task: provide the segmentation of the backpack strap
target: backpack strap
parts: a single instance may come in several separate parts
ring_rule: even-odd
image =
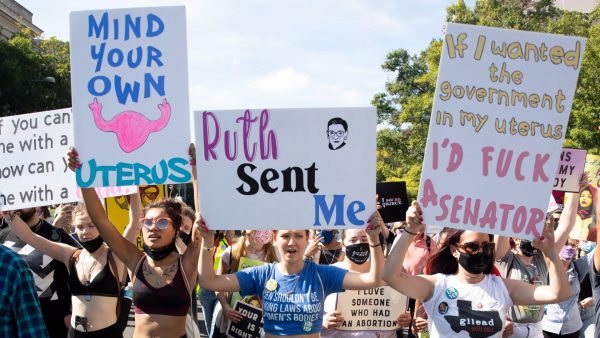
[[[107,252],[107,260],[110,268],[113,272],[117,274],[115,279],[117,283],[117,288],[118,292],[116,310],[116,315],[118,319],[119,317],[120,313],[120,309],[121,287],[121,282],[119,281],[118,270],[110,249]]]

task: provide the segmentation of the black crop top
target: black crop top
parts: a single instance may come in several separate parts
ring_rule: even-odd
[[[104,267],[93,279],[89,284],[85,285],[80,282],[75,268],[75,264],[72,262],[68,278],[68,286],[73,296],[84,295],[88,295],[112,297],[118,297],[120,293],[116,279],[111,270],[110,270],[108,259]],[[111,255],[110,250],[107,255]]]

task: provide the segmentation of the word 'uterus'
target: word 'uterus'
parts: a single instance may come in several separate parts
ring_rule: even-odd
[[[156,132],[166,127],[170,119],[171,113],[171,107],[165,98],[158,106],[161,114],[157,120],[150,120],[140,113],[130,110],[119,113],[110,122],[102,118],[102,104],[98,102],[95,97],[94,100],[89,106],[93,113],[94,121],[97,127],[101,130],[107,132],[112,132],[116,134],[118,143],[120,147],[124,152],[129,153],[141,147],[146,141],[151,133]]]

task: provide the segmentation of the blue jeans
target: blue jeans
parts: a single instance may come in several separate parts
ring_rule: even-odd
[[[217,300],[215,292],[211,291],[202,288],[200,289],[199,298],[200,304],[204,316],[204,320],[207,334],[209,338],[213,338],[214,331],[213,318],[213,311],[216,304]]]

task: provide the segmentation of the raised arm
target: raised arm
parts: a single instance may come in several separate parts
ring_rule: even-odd
[[[541,238],[533,242],[533,246],[540,249],[543,253],[545,257],[549,275],[549,285],[534,285],[518,280],[503,279],[514,304],[519,305],[553,304],[564,300],[571,296],[571,292],[564,268],[558,254],[554,249],[555,238],[554,237],[554,227],[552,223],[545,223],[544,230]]]
[[[123,235],[128,241],[135,245],[136,243],[137,236],[139,233],[141,226],[140,220],[143,215],[141,198],[138,190],[134,193],[129,195],[129,223],[124,230]]]
[[[10,227],[12,232],[16,234],[20,239],[44,254],[52,258],[60,261],[68,267],[70,260],[77,248],[58,242],[53,242],[42,237],[34,233],[29,227],[18,215],[13,212],[9,213],[5,211],[4,218]]]
[[[101,236],[111,249],[128,268],[130,271],[134,271],[143,254],[138,250],[136,246],[123,237],[109,220],[106,215],[103,207],[98,196],[93,188],[82,188],[82,195],[90,218],[98,230]],[[69,161],[69,167],[72,169],[80,167],[78,155],[75,149],[71,148],[68,153]]]
[[[509,238],[504,236],[494,235],[495,248],[494,252],[495,258],[495,260],[500,260],[507,254],[510,249],[510,245]]]
[[[191,240],[187,247],[185,253],[183,254],[182,261],[183,266],[189,279],[190,285],[196,285],[196,281],[198,269],[197,268],[199,259],[201,240],[201,236],[198,230],[199,222],[194,222],[191,231]],[[200,213],[196,212],[196,219],[201,219]]]
[[[345,276],[342,285],[343,289],[354,290],[360,290],[373,288],[379,286],[381,273],[383,268],[384,261],[383,252],[379,236],[382,230],[385,226],[379,212],[375,211],[371,216],[368,221],[367,231],[370,250],[371,263],[369,272],[364,273],[360,273],[349,271]]]
[[[240,287],[238,279],[235,274],[216,275],[214,269],[212,255],[214,248],[214,231],[209,231],[201,216],[195,220],[202,237],[202,248],[200,248],[200,258],[198,262],[198,280],[201,287],[214,291],[227,292],[233,292],[240,291]]]
[[[382,278],[387,284],[399,292],[406,295],[411,298],[423,301],[428,300],[433,294],[436,280],[434,276],[420,275],[414,276],[403,271],[403,261],[407,250],[414,236],[418,233],[421,221],[421,212],[417,202],[413,201],[412,205],[408,210],[406,215],[407,223],[405,230],[402,235],[397,237],[390,253],[388,256],[383,269]]]
[[[189,147],[190,162],[193,180],[192,183],[193,183],[194,201],[194,208],[197,212],[201,212],[199,199],[197,175],[196,157],[196,153],[195,144],[191,143]]]
[[[588,185],[588,177],[586,172],[581,177],[579,184],[579,192],[575,193],[567,193],[565,197],[567,201],[559,220],[559,224],[555,231],[555,244],[554,248],[557,253],[562,249],[569,237],[569,235],[576,222],[577,209],[579,201],[580,192]]]

